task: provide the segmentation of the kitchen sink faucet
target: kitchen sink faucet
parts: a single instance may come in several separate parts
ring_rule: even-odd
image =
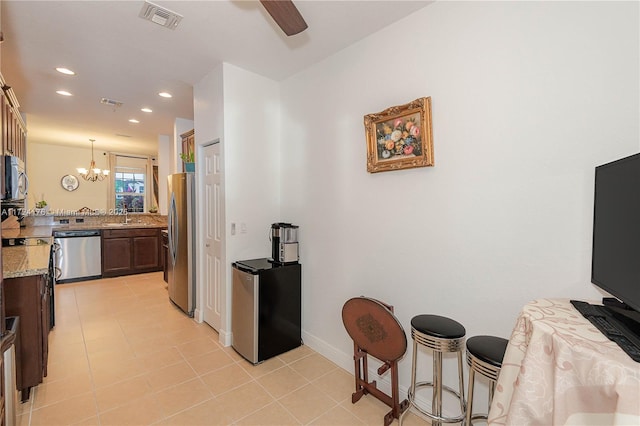
[[[125,219],[124,220],[124,224],[128,224],[132,219],[128,217],[128,210],[126,206],[124,208]]]

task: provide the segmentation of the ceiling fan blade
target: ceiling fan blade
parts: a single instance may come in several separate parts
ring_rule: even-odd
[[[305,30],[308,26],[296,7],[291,0],[260,0],[263,6],[287,36],[295,35]]]

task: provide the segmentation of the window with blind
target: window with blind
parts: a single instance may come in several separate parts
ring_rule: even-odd
[[[150,189],[149,159],[148,157],[140,157],[115,154],[111,159],[115,163],[112,169],[113,206],[117,211],[121,212],[125,209],[129,212],[138,212],[140,213],[148,211],[148,198]]]
[[[126,209],[129,212],[145,212],[145,188],[146,174],[144,169],[117,168],[114,174],[115,184],[115,207],[118,211]]]

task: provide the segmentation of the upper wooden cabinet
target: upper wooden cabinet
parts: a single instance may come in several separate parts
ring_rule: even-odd
[[[17,108],[12,106],[4,90],[0,90],[0,94],[1,124],[1,133],[2,145],[1,150],[3,155],[10,155],[19,157],[22,161],[26,161],[26,126]]]

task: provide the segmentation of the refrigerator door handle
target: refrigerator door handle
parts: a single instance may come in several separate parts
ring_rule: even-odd
[[[60,242],[56,241],[54,243],[55,248],[54,253],[54,259],[55,267],[58,271],[62,272],[62,266],[64,255],[64,250],[62,249],[62,245]],[[60,276],[57,276],[56,279],[60,279]]]
[[[168,217],[168,241],[170,256],[173,265],[175,265],[177,256],[177,252],[176,243],[178,236],[177,209],[175,195],[173,192],[171,195],[169,216]]]
[[[172,258],[172,224],[173,220],[172,215],[173,214],[172,207],[172,193],[169,202],[168,215],[168,219],[167,236],[168,238],[167,242],[169,250],[169,257]]]

